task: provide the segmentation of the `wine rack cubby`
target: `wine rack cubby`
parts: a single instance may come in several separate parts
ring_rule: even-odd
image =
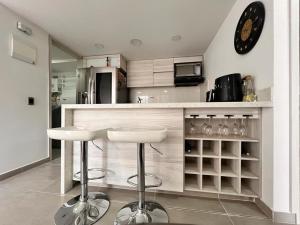
[[[194,127],[201,127],[202,123],[207,123],[208,119],[206,114],[202,112],[196,117],[194,111],[192,116],[186,114],[185,127],[185,185],[184,189],[187,191],[192,191],[251,197],[260,197],[261,182],[261,164],[260,139],[260,121],[259,114],[255,112],[252,114],[247,114],[247,135],[238,135],[230,134],[225,136],[215,134],[205,135],[192,129],[194,133],[190,133],[191,120]],[[240,120],[245,119],[244,111],[233,115],[229,118],[219,113],[212,117],[209,121],[216,129],[220,123],[226,122],[226,126],[233,127],[242,122]],[[210,115],[214,113],[209,111]]]

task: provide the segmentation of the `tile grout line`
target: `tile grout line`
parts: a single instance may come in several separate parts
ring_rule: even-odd
[[[223,213],[224,212],[212,211],[207,210],[195,209],[188,208],[174,207],[166,207],[167,209],[181,211],[191,211],[195,213],[199,212],[207,214],[216,215],[224,215],[222,216],[228,215]]]
[[[220,203],[226,212],[230,219],[231,220],[232,220],[231,217],[235,217],[244,218],[251,219],[266,220],[270,220],[270,218],[257,216],[251,215],[234,214],[228,212],[225,207],[220,198],[219,202],[220,200]]]
[[[218,199],[218,200],[220,204],[223,208],[225,212],[226,213],[228,218],[230,221],[232,225],[235,225],[233,221],[229,215],[229,214],[225,207],[220,199]]]

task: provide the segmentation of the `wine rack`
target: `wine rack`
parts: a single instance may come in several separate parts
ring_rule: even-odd
[[[189,134],[189,128],[190,120],[193,120],[195,125],[201,126],[207,119],[204,112],[198,117],[186,115],[185,126],[186,135],[185,136],[185,184],[184,189],[187,191],[193,191],[242,196],[249,197],[260,197],[261,182],[261,164],[260,139],[260,122],[258,114],[255,114],[248,122],[249,135],[243,137],[230,135],[226,136],[214,135],[202,135],[198,133]],[[216,117],[211,120],[214,125],[220,123],[220,119],[226,118],[219,113]],[[243,111],[241,113],[230,118],[230,124],[239,119],[243,119]]]

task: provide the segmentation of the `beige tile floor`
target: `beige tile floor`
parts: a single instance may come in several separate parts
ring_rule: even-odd
[[[60,177],[60,164],[59,159],[52,161],[2,181],[0,181],[0,225],[54,225],[53,216],[61,204],[73,196],[79,194],[79,186],[74,187],[70,192],[63,196],[59,195]],[[160,202],[166,209],[170,218],[170,222],[205,225],[273,225],[272,221],[263,212],[258,209],[254,203],[248,202],[223,200],[204,198],[186,197],[171,195],[152,193],[147,193],[146,198]],[[125,204],[136,199],[136,193],[133,191],[107,189],[101,190],[108,193],[111,199],[111,206],[108,212],[96,225],[112,225],[117,211]],[[92,187],[91,191],[100,190],[100,188]]]

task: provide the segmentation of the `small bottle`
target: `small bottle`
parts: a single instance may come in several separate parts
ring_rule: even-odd
[[[243,78],[243,101],[246,102],[253,102],[257,100],[257,97],[254,90],[254,80],[252,76],[248,75]]]

